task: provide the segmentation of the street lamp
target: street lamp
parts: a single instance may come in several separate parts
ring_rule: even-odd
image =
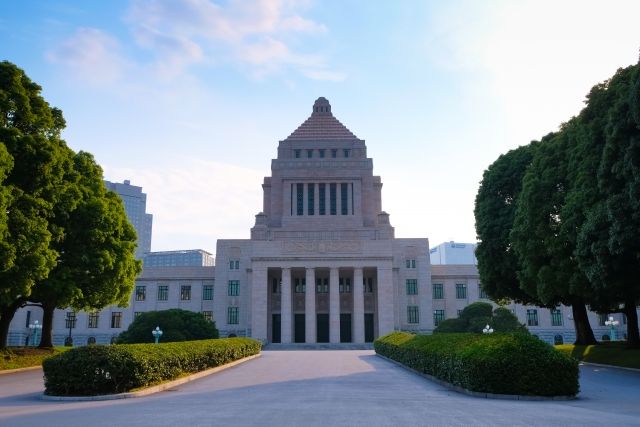
[[[610,327],[610,339],[613,341],[617,340],[616,331],[615,327],[619,324],[619,321],[615,320],[614,320],[613,316],[609,316],[608,320],[606,322],[605,320],[605,325]]]
[[[31,346],[35,346],[38,341],[38,336],[42,328],[42,326],[37,319],[36,321],[35,319],[34,323],[28,325],[31,332],[30,331],[32,338]]]
[[[483,334],[490,334],[494,332],[493,327],[492,329],[488,323],[483,330],[482,329]]]
[[[162,329],[161,331],[158,325],[153,331],[152,329],[152,334],[155,340],[155,344],[158,344],[158,342],[163,333]]]

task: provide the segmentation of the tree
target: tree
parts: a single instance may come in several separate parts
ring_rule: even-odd
[[[479,274],[483,289],[494,301],[511,300],[524,303],[537,303],[535,294],[531,295],[521,289],[517,274],[519,269],[518,260],[511,245],[510,234],[513,224],[517,201],[522,188],[522,179],[533,157],[536,143],[527,144],[500,156],[484,173],[476,199],[474,212],[476,223],[476,231],[479,242],[476,251]]]
[[[521,267],[518,273],[521,288],[525,289],[527,293],[537,296],[543,306],[554,307],[561,303],[572,307],[576,337],[576,344],[595,344],[596,340],[590,325],[585,304],[591,296],[592,292],[589,281],[580,268],[573,253],[577,239],[577,231],[566,217],[567,211],[565,207],[568,191],[571,185],[568,172],[570,147],[573,142],[574,122],[569,122],[559,133],[546,135],[538,146],[532,162],[524,176],[522,190],[517,204],[513,227],[510,237]]]
[[[590,126],[591,134],[583,142],[584,148],[600,153],[596,183],[592,180],[585,188],[599,197],[592,206],[580,231],[576,253],[581,266],[595,290],[607,304],[621,304],[621,310],[627,315],[628,343],[632,346],[640,346],[640,336],[636,307],[640,301],[640,243],[637,238],[640,225],[640,63],[620,70],[608,81],[594,87],[590,94],[588,105],[583,113],[597,117]]]
[[[198,340],[218,338],[219,335],[214,322],[206,320],[202,314],[194,312],[178,309],[169,309],[169,310],[145,312],[136,317],[127,330],[120,334],[117,340],[117,344],[147,343],[155,342],[151,333],[158,325],[163,332],[161,341],[168,342]]]
[[[70,164],[64,142],[58,138],[65,123],[60,110],[50,107],[40,95],[41,88],[30,80],[21,69],[8,62],[0,62],[0,145],[5,169],[2,195],[6,208],[6,226],[0,234],[2,257],[0,265],[0,348],[5,348],[9,325],[16,310],[26,302],[36,282],[46,277],[50,269],[55,265],[56,251],[49,246],[51,241],[59,237],[56,230],[53,234],[48,226],[48,220],[59,195],[59,189],[63,187],[64,175]]]
[[[52,318],[55,308],[68,306],[78,310],[96,310],[113,303],[127,305],[135,283],[135,277],[141,272],[141,263],[135,259],[136,235],[133,226],[129,223],[121,201],[116,194],[106,189],[102,177],[102,171],[89,153],[81,152],[74,156],[73,173],[73,186],[69,193],[74,195],[73,203],[58,203],[55,217],[50,220],[51,226],[64,231],[62,237],[53,244],[59,254],[57,266],[51,270],[47,278],[38,283],[31,298],[43,307],[43,323],[41,347],[51,347]]]

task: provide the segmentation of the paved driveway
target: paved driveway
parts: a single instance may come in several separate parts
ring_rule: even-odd
[[[39,400],[43,384],[40,371],[0,376],[0,425],[4,427],[15,426],[228,426],[368,426],[485,425],[531,426],[640,425],[640,373],[582,366],[581,397],[575,401],[543,402],[510,401],[475,398],[455,393],[379,358],[371,351],[265,351],[260,358],[203,379],[145,398],[95,402],[52,402]]]

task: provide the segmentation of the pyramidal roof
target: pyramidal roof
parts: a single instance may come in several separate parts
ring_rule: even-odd
[[[331,107],[329,102],[325,97],[320,97],[314,103],[311,116],[296,129],[286,140],[322,140],[351,139],[358,139],[345,125],[335,118],[331,112]]]

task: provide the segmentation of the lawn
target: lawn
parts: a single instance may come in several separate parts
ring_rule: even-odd
[[[560,351],[569,354],[581,361],[640,369],[640,348],[630,349],[626,347],[626,342],[608,342],[590,346],[568,344],[554,346]]]
[[[52,349],[41,349],[34,347],[16,347],[12,348],[8,348],[4,350],[0,350],[0,370],[6,370],[37,366],[41,366],[43,359],[59,353],[70,348],[68,347],[55,347]]]

